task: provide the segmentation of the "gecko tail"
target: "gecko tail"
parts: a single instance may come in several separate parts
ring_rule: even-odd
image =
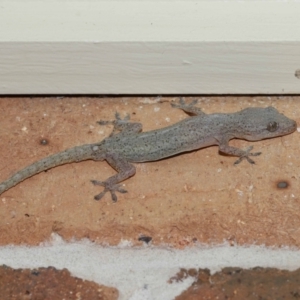
[[[93,155],[94,151],[93,148],[94,144],[87,144],[85,145],[77,146],[66,150],[56,154],[51,155],[32,164],[19,171],[13,175],[8,179],[0,184],[0,195],[7,190],[28,178],[57,166],[69,163],[82,161],[84,160],[93,159]]]

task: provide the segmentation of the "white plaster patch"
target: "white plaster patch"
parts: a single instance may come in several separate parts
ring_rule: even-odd
[[[263,267],[275,267],[281,269],[294,270],[300,267],[300,251],[287,248],[276,249],[259,246],[251,246],[245,247],[224,245],[206,246],[200,245],[182,250],[173,249],[168,247],[156,247],[152,246],[132,247],[127,241],[122,241],[121,245],[116,247],[97,245],[85,240],[78,242],[66,243],[58,236],[53,234],[52,241],[35,247],[17,246],[6,246],[0,247],[0,264],[4,264],[14,268],[33,268],[53,266],[58,269],[66,268],[75,276],[109,286],[117,287],[120,292],[120,300],[157,300],[161,299],[170,300],[180,294],[192,284],[194,278],[188,278],[181,282],[171,284],[166,282],[182,268],[209,268],[213,274],[225,267],[233,267],[250,268],[258,266]]]

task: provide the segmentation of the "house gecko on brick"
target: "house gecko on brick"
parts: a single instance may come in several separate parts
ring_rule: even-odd
[[[172,107],[181,109],[192,116],[167,127],[142,133],[142,123],[129,123],[129,115],[122,120],[117,112],[115,121],[98,121],[100,125],[113,124],[113,132],[101,142],[77,146],[47,157],[38,161],[19,171],[0,184],[0,194],[28,178],[41,172],[60,165],[87,160],[105,161],[118,172],[104,181],[91,180],[92,184],[104,187],[103,191],[93,198],[98,201],[109,191],[113,201],[117,201],[116,192],[124,193],[128,192],[119,184],[135,174],[137,168],[131,163],[139,163],[163,159],[181,153],[195,150],[214,145],[219,145],[219,152],[238,157],[237,164],[246,159],[249,163],[254,164],[250,156],[259,156],[261,152],[251,153],[252,146],[244,150],[229,145],[229,141],[235,138],[254,141],[282,136],[294,132],[297,125],[295,121],[288,118],[272,107],[263,108],[255,107],[250,107],[234,113],[222,113],[206,114],[199,108],[195,106],[197,99],[188,105],[182,99],[176,104],[172,104]]]

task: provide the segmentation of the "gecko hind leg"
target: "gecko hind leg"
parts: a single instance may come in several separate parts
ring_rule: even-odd
[[[105,159],[109,164],[112,167],[119,173],[110,177],[104,181],[90,180],[95,185],[103,186],[104,190],[99,194],[94,197],[95,200],[99,200],[108,192],[110,192],[112,200],[116,203],[117,199],[116,192],[127,193],[127,191],[121,187],[120,181],[121,182],[127,179],[135,174],[136,170],[135,166],[129,163],[125,158],[121,157],[117,154],[106,154]]]
[[[128,135],[133,133],[137,133],[142,131],[142,124],[137,122],[130,122],[130,115],[128,114],[122,119],[117,111],[115,114],[115,120],[111,121],[109,121],[101,120],[97,122],[100,125],[113,125],[113,129],[110,135],[108,136],[112,136],[119,133]]]
[[[104,120],[97,121],[98,124],[101,125],[106,125],[110,124],[111,125],[115,125],[117,123],[123,123],[121,122],[125,123],[129,121],[130,119],[130,115],[128,114],[122,119],[119,113],[117,111],[115,114],[115,120],[110,121]]]
[[[171,105],[172,107],[181,109],[188,114],[195,115],[205,115],[205,113],[199,108],[195,106],[198,102],[198,101],[199,100],[195,99],[190,103],[186,103],[184,99],[182,98],[180,98],[179,101],[179,103],[171,103]]]
[[[91,180],[91,182],[95,185],[103,186],[104,188],[104,190],[100,193],[94,196],[94,199],[98,201],[101,200],[106,193],[109,192],[111,193],[111,197],[113,201],[113,202],[117,202],[117,199],[116,192],[125,193],[127,193],[127,190],[123,189],[120,184],[116,184],[112,186],[111,186],[105,181],[103,182],[95,180]]]

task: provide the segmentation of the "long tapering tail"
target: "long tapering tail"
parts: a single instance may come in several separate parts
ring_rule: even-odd
[[[28,178],[43,171],[50,169],[57,166],[69,163],[82,161],[84,160],[93,159],[93,155],[92,155],[95,151],[95,144],[87,144],[85,145],[77,146],[47,157],[36,162],[30,165],[19,171],[12,176],[8,179],[0,184],[0,194]]]

